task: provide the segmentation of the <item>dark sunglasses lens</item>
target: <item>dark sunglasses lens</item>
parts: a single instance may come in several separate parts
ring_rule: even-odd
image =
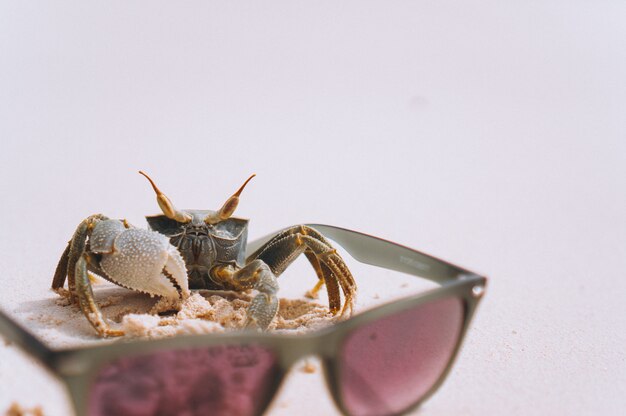
[[[464,317],[464,309],[462,300],[453,297],[435,300],[395,314],[387,316],[358,328],[348,336],[341,349],[339,364],[339,388],[345,408],[353,416],[396,414],[408,408],[422,398],[434,385],[444,372],[458,342],[461,333]]]
[[[277,358],[272,351],[260,346],[218,346],[161,351],[139,356],[124,357],[108,364],[101,369],[91,389],[89,401],[89,416],[156,416],[183,415],[187,416],[206,415],[259,415],[274,392],[278,374]]]

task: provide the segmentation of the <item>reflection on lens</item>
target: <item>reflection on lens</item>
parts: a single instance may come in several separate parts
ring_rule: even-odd
[[[424,396],[441,376],[452,355],[459,338],[463,321],[463,305],[461,300],[456,298],[446,298],[430,302],[375,321],[357,329],[349,335],[340,352],[340,393],[347,411],[353,416],[388,415],[403,411]]]
[[[140,356],[130,356],[113,361],[101,369],[91,389],[89,401],[89,416],[172,416],[229,415],[239,416],[259,414],[267,400],[277,375],[277,360],[271,351],[259,346],[217,346],[161,351]]]

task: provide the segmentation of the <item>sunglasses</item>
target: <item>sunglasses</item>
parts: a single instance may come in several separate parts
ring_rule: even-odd
[[[315,355],[321,359],[327,384],[337,407],[343,414],[356,416],[401,414],[413,410],[437,390],[449,372],[485,287],[486,278],[454,265],[395,243],[361,233],[328,225],[309,224],[337,243],[360,262],[425,278],[438,283],[440,287],[379,306],[317,331],[297,335],[242,331],[151,340],[132,340],[74,349],[52,350],[0,311],[0,334],[38,360],[65,384],[70,394],[77,415],[103,416],[192,415],[260,415],[266,410],[290,367],[304,357]],[[248,244],[248,252],[252,252],[271,238],[275,233]]]

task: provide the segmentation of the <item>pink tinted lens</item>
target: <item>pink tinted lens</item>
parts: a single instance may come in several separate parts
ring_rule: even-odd
[[[444,371],[459,340],[464,317],[464,309],[462,301],[456,298],[443,298],[383,318],[360,327],[349,335],[341,348],[339,369],[340,375],[339,388],[346,410],[354,416],[395,414],[404,410],[422,398],[437,381]]]
[[[162,351],[144,355],[124,357],[108,364],[101,369],[90,391],[89,404],[89,416],[144,416],[251,415],[260,414],[273,391],[278,371],[276,356],[269,350],[259,346],[216,346]]]

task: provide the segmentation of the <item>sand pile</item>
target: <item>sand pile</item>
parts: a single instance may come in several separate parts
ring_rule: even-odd
[[[180,335],[214,333],[243,328],[247,317],[246,311],[251,299],[248,295],[222,293],[218,294],[206,291],[195,293],[183,302],[178,312],[173,314],[160,315],[173,307],[163,301],[157,302],[149,313],[128,313],[121,317],[120,328],[125,332],[127,337],[138,337],[159,338]],[[332,315],[327,307],[309,300],[289,299],[280,299],[279,314],[268,329],[275,332],[300,332],[323,327],[336,321],[339,317]]]
[[[19,404],[15,402],[5,411],[5,416],[45,416],[40,406],[32,408],[25,408],[19,405]]]

